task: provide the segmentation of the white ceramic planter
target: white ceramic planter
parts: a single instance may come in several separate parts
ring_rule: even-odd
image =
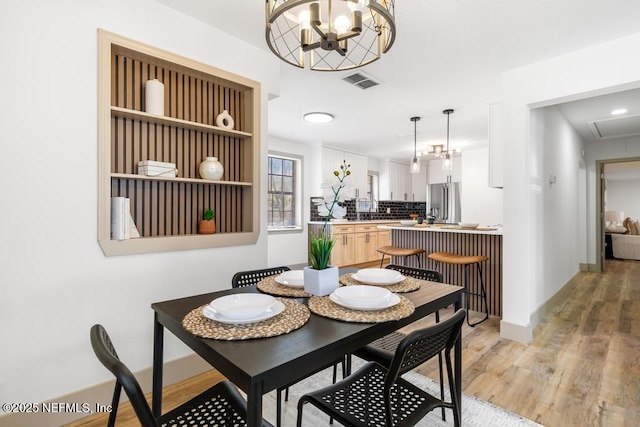
[[[335,266],[331,266],[323,270],[316,270],[309,266],[304,268],[304,289],[307,293],[318,296],[325,296],[330,294],[339,287],[339,269]]]

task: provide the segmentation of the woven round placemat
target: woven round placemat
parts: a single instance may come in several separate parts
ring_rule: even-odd
[[[223,340],[244,340],[258,338],[272,337],[288,333],[301,327],[307,322],[310,316],[310,311],[305,305],[301,304],[294,300],[280,298],[276,298],[285,305],[283,312],[269,319],[254,323],[237,325],[219,323],[204,316],[203,311],[204,306],[201,306],[189,312],[184,318],[181,325],[188,331],[199,337]]]
[[[260,291],[271,295],[289,297],[309,297],[310,295],[301,288],[295,288],[287,286],[282,285],[276,282],[275,279],[276,276],[270,276],[258,282],[257,287]]]
[[[402,293],[414,291],[420,289],[420,284],[418,280],[411,277],[405,276],[404,280],[396,284],[392,285],[384,285],[386,286],[379,285],[377,286],[383,287],[391,292],[398,293]],[[339,277],[339,282],[344,285],[368,285],[352,278],[352,273],[347,273]],[[375,284],[370,286],[376,286]]]
[[[414,304],[405,297],[400,296],[400,302],[394,306],[383,310],[371,311],[364,311],[351,309],[343,307],[333,302],[327,297],[312,296],[308,302],[308,307],[312,313],[325,317],[343,321],[363,323],[379,323],[397,320],[407,317],[412,314],[415,310]]]

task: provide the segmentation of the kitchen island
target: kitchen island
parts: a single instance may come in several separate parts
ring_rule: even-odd
[[[487,296],[490,315],[502,316],[502,229],[481,227],[475,229],[471,229],[450,225],[439,225],[417,224],[412,226],[379,225],[378,229],[391,230],[391,245],[406,248],[422,248],[427,251],[420,256],[420,263],[423,268],[435,269],[441,272],[445,283],[463,285],[464,281],[464,268],[459,266],[443,265],[438,265],[427,257],[429,253],[436,252],[447,252],[463,255],[484,255],[490,259],[482,264],[482,270]],[[469,276],[469,291],[473,293],[480,293],[480,285],[476,268],[472,266]],[[471,296],[469,303],[469,308],[475,311],[484,311],[484,307],[480,297]],[[418,267],[416,256],[406,260],[409,266]],[[392,257],[392,263],[403,264],[403,257]]]

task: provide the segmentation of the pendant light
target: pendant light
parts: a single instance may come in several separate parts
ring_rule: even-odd
[[[415,174],[420,172],[420,165],[417,156],[417,122],[422,118],[418,117],[412,117],[410,120],[415,123],[414,124],[414,154],[413,158],[410,172]]]
[[[453,163],[451,157],[451,153],[449,150],[449,121],[450,115],[455,111],[452,109],[445,109],[442,113],[447,115],[447,128],[446,147],[442,169],[448,171],[452,171],[453,167]]]

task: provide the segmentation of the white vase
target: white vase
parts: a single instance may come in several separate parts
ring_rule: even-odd
[[[310,266],[303,268],[304,274],[304,291],[310,294],[320,296],[325,296],[330,294],[339,287],[339,269],[335,266],[329,266],[328,268],[321,270],[315,270]]]
[[[223,112],[218,115],[216,119],[216,125],[219,127],[230,130],[234,128],[234,120],[228,112],[227,110],[223,110]]]
[[[218,161],[217,157],[207,157],[204,161],[200,163],[199,168],[199,172],[200,176],[204,179],[211,180],[219,180],[222,176],[224,172],[224,168],[222,164]]]

